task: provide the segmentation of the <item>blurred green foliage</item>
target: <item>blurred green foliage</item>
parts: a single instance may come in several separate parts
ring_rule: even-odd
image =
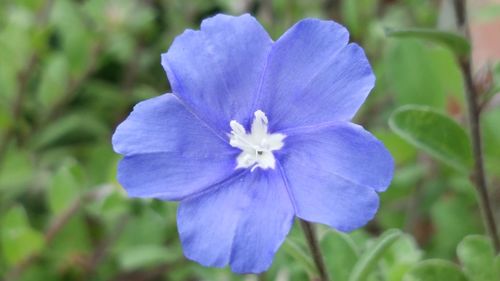
[[[365,48],[377,75],[377,86],[355,120],[376,134],[391,151],[397,164],[395,178],[389,190],[381,195],[381,207],[376,219],[363,229],[345,235],[319,226],[321,245],[330,274],[339,281],[388,281],[445,280],[500,281],[500,257],[495,254],[482,226],[475,191],[469,180],[470,155],[468,138],[461,127],[465,127],[464,82],[454,54],[468,51],[463,39],[448,35],[412,33],[422,28],[434,29],[445,7],[432,0],[353,0],[337,1],[275,0],[144,0],[8,0],[0,2],[0,277],[10,280],[258,280],[304,280],[316,274],[302,234],[296,226],[276,257],[271,269],[261,276],[236,276],[227,269],[206,268],[184,259],[176,230],[176,207],[174,203],[127,198],[115,178],[118,157],[111,149],[110,138],[116,125],[126,117],[134,103],[169,91],[168,83],[160,63],[160,55],[185,28],[198,28],[202,19],[219,12],[234,14],[249,12],[258,17],[275,39],[295,22],[305,17],[331,18],[346,25],[351,31],[351,39]],[[485,91],[482,123],[485,145],[485,160],[492,185],[491,198],[496,214],[500,218],[500,154],[500,103],[487,104],[500,89],[500,66],[491,65],[491,81]],[[390,130],[387,124],[389,117],[397,108],[408,104],[423,106],[393,115],[392,124],[405,132],[405,140]],[[401,30],[415,27],[397,38],[386,38],[386,30]]]

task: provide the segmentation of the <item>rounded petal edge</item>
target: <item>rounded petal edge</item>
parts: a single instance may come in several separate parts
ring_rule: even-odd
[[[229,121],[234,120],[246,122],[251,116],[255,98],[262,79],[262,73],[266,66],[268,55],[272,46],[272,40],[257,20],[248,14],[233,16],[219,14],[203,21],[199,30],[188,30],[176,37],[167,52],[161,55],[162,64],[168,76],[173,91],[193,113],[206,122],[223,136],[228,128]]]

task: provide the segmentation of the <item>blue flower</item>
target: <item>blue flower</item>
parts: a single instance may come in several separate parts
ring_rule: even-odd
[[[127,119],[119,125],[113,137],[113,145],[116,152],[125,155],[118,166],[118,179],[131,197],[157,198],[163,200],[180,201],[177,217],[178,229],[186,257],[206,266],[222,267],[228,265],[237,273],[257,273],[268,269],[276,252],[286,237],[296,216],[305,220],[324,224],[341,231],[351,231],[364,225],[374,217],[379,204],[378,193],[386,189],[392,178],[394,161],[381,142],[360,126],[349,122],[374,87],[375,77],[362,48],[352,43],[348,44],[349,34],[344,27],[332,21],[309,19],[301,20],[274,42],[259,23],[250,15],[238,16],[217,15],[202,22],[200,31],[187,30],[175,39],[168,52],[162,55],[162,63],[172,87],[173,94],[166,94],[138,103]]]

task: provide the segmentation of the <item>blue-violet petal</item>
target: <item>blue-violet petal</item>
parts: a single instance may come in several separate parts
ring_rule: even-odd
[[[349,35],[344,27],[332,21],[325,21],[313,19],[307,19],[299,22],[290,29],[280,38],[274,44],[268,60],[268,64],[260,94],[258,107],[268,115],[271,129],[279,130],[334,121],[347,121],[351,119],[364,101],[373,87],[375,78],[365,54],[362,48],[355,44],[347,44]]]
[[[235,159],[239,152],[219,138],[205,125],[192,114],[188,112],[175,96],[170,94],[166,94],[142,102],[135,106],[133,111],[126,120],[119,125],[114,134],[112,140],[115,151],[126,156],[120,162],[118,169],[118,179],[131,197],[141,197],[158,198],[168,200],[179,200],[186,196],[202,190],[212,184],[232,174],[236,163]]]
[[[183,200],[180,204],[178,212],[178,228],[186,257],[207,266],[223,267],[229,263],[233,272],[244,273],[260,273],[269,267],[276,252],[286,237],[293,223],[294,211],[281,177],[276,171],[270,172],[259,170],[251,173],[247,170],[238,176],[214,186],[205,193]]]
[[[271,46],[272,40],[262,26],[251,15],[243,15],[238,17],[223,15],[217,15],[202,22],[200,31],[187,30],[175,39],[168,52],[162,55],[162,64],[166,71],[174,93],[198,116],[205,121],[223,136],[229,130],[229,120],[238,120],[247,124],[252,117],[255,95],[258,90]]]

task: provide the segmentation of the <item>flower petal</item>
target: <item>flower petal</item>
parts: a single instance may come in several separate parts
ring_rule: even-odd
[[[165,94],[141,102],[136,105],[130,115],[117,128],[112,138],[113,147],[116,152],[123,155],[142,154],[160,152],[176,152],[185,155],[191,155],[198,156],[201,154],[207,156],[212,155],[219,156],[235,152],[228,144],[228,138],[222,139],[219,137],[185,108],[177,97],[171,94]]]
[[[290,165],[297,165],[296,159],[292,159],[284,168],[289,173],[283,172],[286,178],[294,200],[296,215],[300,218],[312,222],[321,223],[340,231],[349,232],[363,226],[374,217],[378,208],[379,202],[377,193],[372,189],[368,187],[355,184],[335,175],[323,170],[316,171],[306,168],[301,168],[301,173],[294,173]]]
[[[118,181],[125,189],[130,197],[156,198],[164,200],[181,200],[185,197],[201,191],[213,184],[233,174],[236,166],[235,159],[236,156],[227,157],[197,156],[192,155],[186,156],[181,153],[169,152],[162,153],[138,154],[127,156],[122,159],[118,166]]]
[[[311,125],[331,121],[347,121],[351,119],[374,86],[375,78],[364,52],[357,44],[347,44],[349,35],[347,30],[342,26],[332,21],[325,21],[313,19],[307,19],[297,23],[289,30],[275,43],[269,56],[267,68],[264,78],[259,100],[259,108],[268,114],[271,129],[276,130]]]
[[[252,172],[242,171],[242,173],[215,186],[209,191],[182,201],[178,210],[178,228],[186,257],[207,266],[223,267],[229,263],[234,272],[243,273],[257,273],[266,270],[272,262],[273,257],[289,231],[293,222],[294,211],[280,175],[275,172],[265,172],[258,170]]]
[[[126,155],[121,161],[118,168],[118,180],[123,186],[131,197],[151,197],[169,200],[177,200],[198,191],[232,174],[236,165],[235,159],[239,152],[219,138],[189,112],[185,108],[174,95],[167,94],[141,102],[135,106],[134,110],[126,120],[119,125],[113,136],[113,148],[119,153]]]
[[[162,64],[166,71],[174,93],[201,119],[206,121],[210,126],[219,131],[223,135],[230,130],[229,125],[229,120],[237,120],[245,126],[252,117],[255,95],[260,84],[263,71],[272,42],[271,38],[259,23],[248,14],[237,17],[220,15],[207,19],[202,22],[200,31],[188,30],[176,38],[168,52],[162,55]]]
[[[342,231],[349,231],[362,226],[373,217],[378,207],[378,197],[376,191],[384,191],[391,182],[394,167],[393,159],[382,143],[375,138],[360,126],[350,123],[337,123],[319,127],[290,131],[285,141],[285,145],[278,158],[281,165],[295,204],[297,216],[307,220],[323,223]]]
[[[379,192],[385,191],[389,185],[392,179],[394,167],[393,158],[383,144],[367,131],[360,126],[349,122],[341,122],[339,123],[332,123],[319,126],[286,131],[282,131],[286,136],[284,149],[280,151],[285,157],[298,162],[301,167],[324,170],[337,175],[352,183],[369,187]]]

